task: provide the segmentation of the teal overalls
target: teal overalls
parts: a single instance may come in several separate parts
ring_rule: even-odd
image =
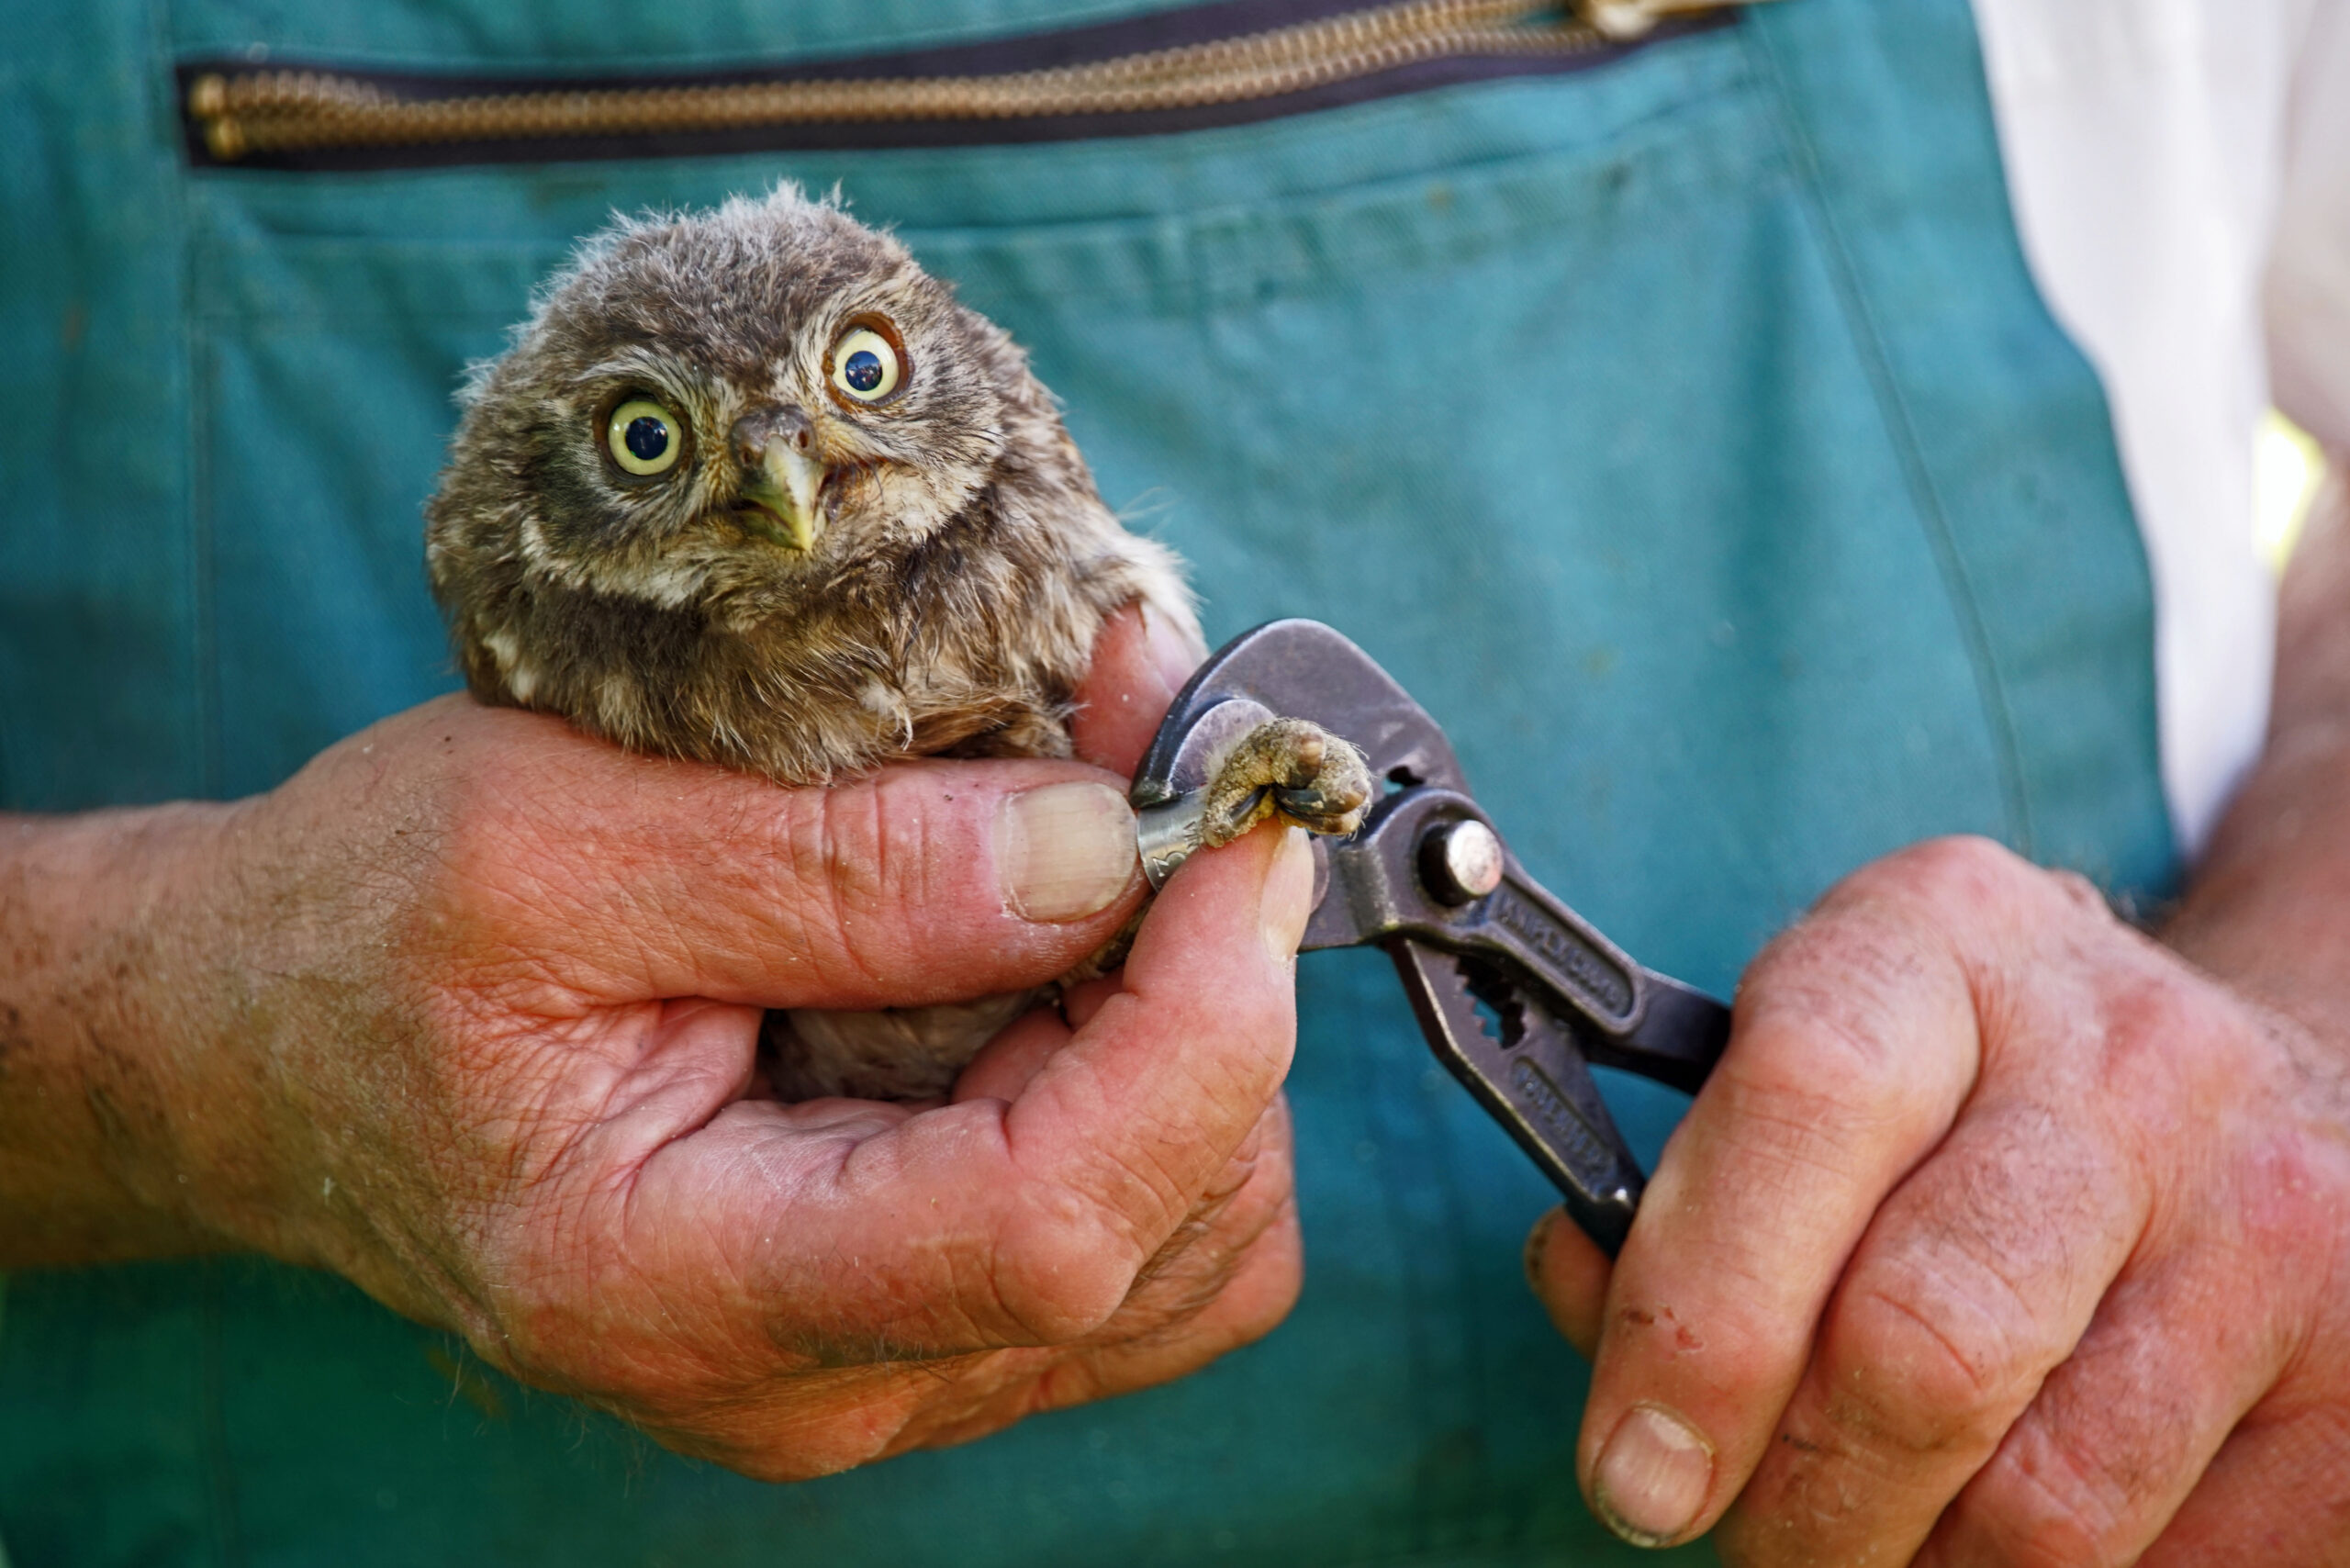
[[[1921,835],[1982,832],[2126,893],[2160,893],[2174,873],[2156,768],[2149,585],[2095,379],[2036,297],[2012,234],[1966,0],[1787,0],[1570,71],[1493,74],[1244,123],[1021,141],[346,168],[191,167],[175,65],[251,56],[418,73],[672,72],[962,45],[1176,9],[1165,0],[88,0],[17,14],[6,72],[0,308],[15,370],[0,457],[0,804],[39,810],[265,790],[336,736],[454,684],[420,564],[420,524],[464,361],[494,351],[536,281],[614,208],[707,203],[786,177],[843,192],[1028,346],[1111,499],[1192,563],[1212,641],[1279,614],[1325,618],[1366,646],[1447,726],[1480,793],[1533,873],[1649,963],[1724,993],[1759,945],[1843,872]],[[1551,1194],[1425,1050],[1384,958],[1356,952],[1306,960],[1293,1077],[1308,1283],[1273,1336],[1173,1386],[1035,1420],[976,1445],[782,1488],[682,1462],[563,1399],[520,1388],[330,1277],[238,1258],[11,1277],[0,1326],[0,1536],[14,1564],[755,1563],[1400,1565],[1629,1562],[1583,1511],[1571,1464],[1583,1377],[1519,1277],[1519,1240]],[[1617,1086],[1648,1158],[1678,1106],[1666,1092]]]

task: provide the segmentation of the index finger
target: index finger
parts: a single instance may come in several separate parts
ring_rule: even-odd
[[[1072,740],[1079,757],[1125,776],[1137,768],[1171,702],[1206,655],[1206,648],[1191,619],[1166,608],[1136,601],[1107,620],[1096,639],[1091,669],[1073,696]]]

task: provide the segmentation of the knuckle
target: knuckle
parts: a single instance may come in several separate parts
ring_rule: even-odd
[[[1822,921],[1790,933],[1761,961],[1739,996],[1742,1049],[1733,1052],[1728,1076],[1747,1092],[1829,1131],[1871,1121],[1932,1099],[1942,1074],[1920,1067],[1921,1020],[1972,1017],[1964,1002],[1964,980],[1919,932],[1867,917]]]
[[[1002,1234],[984,1274],[996,1314],[1028,1342],[1061,1345],[1095,1334],[1145,1285],[1173,1271],[1193,1277],[1195,1306],[1216,1295],[1265,1231],[1293,1224],[1286,1146],[1258,1140],[1188,1187],[1179,1170],[1152,1161],[1147,1146],[1088,1170],[1080,1182],[1057,1184],[1020,1206]],[[1285,1299],[1264,1324],[1269,1328],[1288,1309]]]
[[[861,1423],[839,1431],[828,1428],[812,1439],[796,1430],[791,1445],[773,1448],[761,1443],[747,1447],[692,1440],[672,1441],[669,1445],[692,1456],[712,1459],[755,1482],[774,1485],[793,1484],[841,1473],[883,1456],[890,1444],[880,1438],[865,1436]]]
[[[713,1462],[756,1482],[777,1484],[795,1484],[841,1473],[888,1456],[901,1448],[919,1402],[908,1394],[916,1389],[953,1386],[959,1368],[951,1362],[917,1368],[871,1369],[858,1376],[855,1400],[817,1401],[754,1388],[708,1388],[685,1398],[599,1400],[664,1445],[688,1457]]]
[[[1254,1343],[1281,1325],[1296,1305],[1303,1293],[1304,1272],[1299,1221],[1293,1203],[1285,1202],[1280,1214],[1264,1234],[1271,1239],[1254,1248],[1263,1287],[1250,1295],[1247,1309],[1236,1321],[1235,1344]]]
[[[679,1373],[630,1333],[619,1332],[581,1305],[574,1294],[541,1289],[515,1291],[502,1303],[493,1334],[469,1336],[485,1359],[520,1380],[647,1411],[681,1394]]]
[[[2212,999],[2181,976],[2136,969],[2118,977],[2121,983],[2100,983],[2082,1003],[2093,1027],[2081,1062],[2100,1082],[2112,1086],[2125,1103],[2176,1103],[2175,1111],[2231,1097],[2227,1087],[2248,1066],[2236,1043],[2230,1015],[2210,1005]]]
[[[1741,1087],[1774,1103],[1798,1108],[1807,1118],[1824,1117],[1833,1121],[1901,1097],[1911,1078],[1894,1034],[1850,1001],[1816,1002],[1785,1047],[1758,1058]]]
[[[824,790],[815,795],[812,812],[813,841],[806,868],[828,895],[837,918],[844,920],[879,905],[890,867],[890,827],[880,790],[868,789]]]
[[[2118,917],[2103,891],[2087,876],[2077,871],[2062,868],[2048,869],[2043,873],[2051,888],[2076,916],[2086,916],[2098,923],[2118,922]]]
[[[1989,1450],[2028,1404],[2042,1370],[2038,1359],[2023,1352],[2007,1322],[1997,1313],[1959,1309],[1956,1295],[1911,1282],[1883,1281],[1863,1286],[1840,1305],[1826,1346],[1827,1416],[1855,1440],[1879,1451],[1919,1456]]]
[[[996,1242],[986,1272],[986,1289],[995,1312],[1020,1342],[1041,1345],[1067,1344],[1098,1331],[1125,1301],[1149,1255],[1123,1219],[1077,1192],[1060,1189],[1046,1200],[1024,1206],[1016,1223]]]
[[[1996,1540],[2003,1560],[2022,1568],[2065,1568],[2124,1561],[2115,1551],[2146,1502],[2144,1479],[2126,1476],[2080,1445],[2063,1443],[2043,1430],[2032,1440],[2009,1445],[1978,1477],[1960,1504],[1970,1533]]]
[[[2102,890],[2087,877],[2074,869],[2040,867],[1991,839],[1976,835],[1956,835],[1921,841],[1855,872],[1839,890],[1907,906],[1930,925],[1949,925],[1953,916],[1969,923],[2010,921],[2021,917],[2073,923],[2087,919],[2094,927],[2120,924],[2120,920]]]
[[[820,790],[786,791],[786,803],[773,823],[774,865],[780,872],[782,897],[774,902],[774,917],[788,934],[788,940],[825,976],[872,985],[882,980],[875,961],[875,921],[890,907],[889,881],[902,858],[891,836],[905,833],[887,821],[876,790]]]
[[[2076,873],[2045,870],[1991,839],[1975,835],[1955,835],[1920,841],[1860,868],[1831,890],[1822,907],[1858,907],[1908,924],[1948,946],[1953,933],[1983,934],[2006,929],[2022,917],[2043,923],[2058,906],[2076,919],[2085,904],[2105,914],[2105,902],[2091,884]]]
[[[1931,996],[1954,967],[1934,924],[1901,904],[1879,899],[1855,898],[1841,890],[1824,902],[1820,909],[1774,940],[1752,968],[1748,988],[1756,1002],[1785,1002],[1852,1024],[1884,1024],[1895,1016],[1889,1010],[1923,993]]]
[[[2227,1232],[2202,1243],[2215,1250],[2224,1246],[2261,1272],[2277,1324],[2311,1324],[2339,1316],[2321,1305],[2341,1294],[2344,1249],[2341,1243],[2345,1194],[2350,1194],[2350,1152],[2344,1148],[2338,1124],[2322,1116],[2315,1124],[2266,1127],[2240,1152],[2229,1179],[2232,1200],[2211,1210]]]
[[[1863,1168],[1883,1127],[1905,1120],[1905,1106],[1897,1091],[1864,1086],[1863,1073],[1822,1071],[1817,1057],[1723,1082],[1724,1104],[1736,1119],[1736,1152],[1743,1178],[1758,1184],[1781,1202],[1805,1203],[1819,1192],[1821,1177],[1839,1186]]]
[[[1970,907],[2009,892],[2025,877],[2038,875],[2035,868],[1996,841],[1978,835],[1951,835],[1923,840],[1879,859],[1852,875],[1847,885],[1870,893],[1918,900],[1934,908]]]
[[[1270,986],[1235,987],[1225,1000],[1225,1011],[1199,1022],[1202,1031],[1214,1030],[1226,1044],[1210,1064],[1203,1064],[1198,1088],[1220,1121],[1253,1121],[1277,1090],[1293,1042],[1295,1021],[1291,999]],[[1181,1126],[1169,1126],[1169,1137],[1183,1137]],[[1210,1076],[1211,1066],[1224,1070]]]

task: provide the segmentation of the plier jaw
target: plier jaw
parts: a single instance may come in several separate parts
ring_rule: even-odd
[[[1317,896],[1302,950],[1377,944],[1390,953],[1431,1050],[1561,1190],[1570,1215],[1611,1257],[1623,1245],[1645,1181],[1596,1089],[1592,1064],[1620,1068],[1694,1093],[1728,1042],[1729,1012],[1718,1002],[1642,967],[1528,876],[1473,797],[1443,731],[1375,661],[1335,630],[1314,621],[1288,620],[1247,632],[1213,655],[1177,698],[1133,782],[1144,863],[1156,887],[1189,852],[1188,813],[1222,755],[1257,725],[1275,717],[1308,719],[1359,746],[1387,791],[1350,838],[1316,841]]]

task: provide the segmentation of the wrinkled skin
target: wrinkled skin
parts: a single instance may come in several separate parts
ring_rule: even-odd
[[[809,1476],[1176,1376],[1266,1331],[1292,1302],[1300,1275],[1281,1081],[1293,1034],[1292,968],[1312,864],[1294,830],[1267,829],[1188,865],[1151,909],[1126,968],[999,1036],[943,1103],[762,1099],[755,1050],[762,1007],[921,1002],[1036,984],[1066,970],[1119,927],[1141,898],[1139,876],[1082,918],[1031,923],[1009,910],[994,869],[1001,802],[1034,785],[1121,778],[1075,762],[914,763],[825,791],[622,753],[550,719],[449,699],[396,717],[331,749],[276,792],[241,803],[11,824],[0,924],[14,946],[0,1136],[0,1255],[18,1263],[246,1247],[342,1272],[399,1312],[459,1331],[486,1360],[526,1381],[592,1400],[673,1447],[767,1479]],[[1089,757],[1128,768],[1198,649],[1151,644],[1132,614],[1103,634],[1079,739]]]
[[[1547,1219],[1529,1244],[1529,1273],[1563,1333],[1596,1360],[1578,1459],[1585,1493],[1623,1534],[1655,1543],[1690,1539],[1709,1527],[1728,1564],[2155,1564],[2218,1568],[2350,1562],[2350,543],[2338,487],[2287,583],[2272,744],[2160,943],[2119,923],[2090,886],[1969,839],[1917,846],[1852,875],[1753,963],[1740,985],[1730,1047],[1667,1149],[1628,1244],[1613,1269],[1572,1226]],[[1666,1433],[1637,1465],[1637,1433]]]

